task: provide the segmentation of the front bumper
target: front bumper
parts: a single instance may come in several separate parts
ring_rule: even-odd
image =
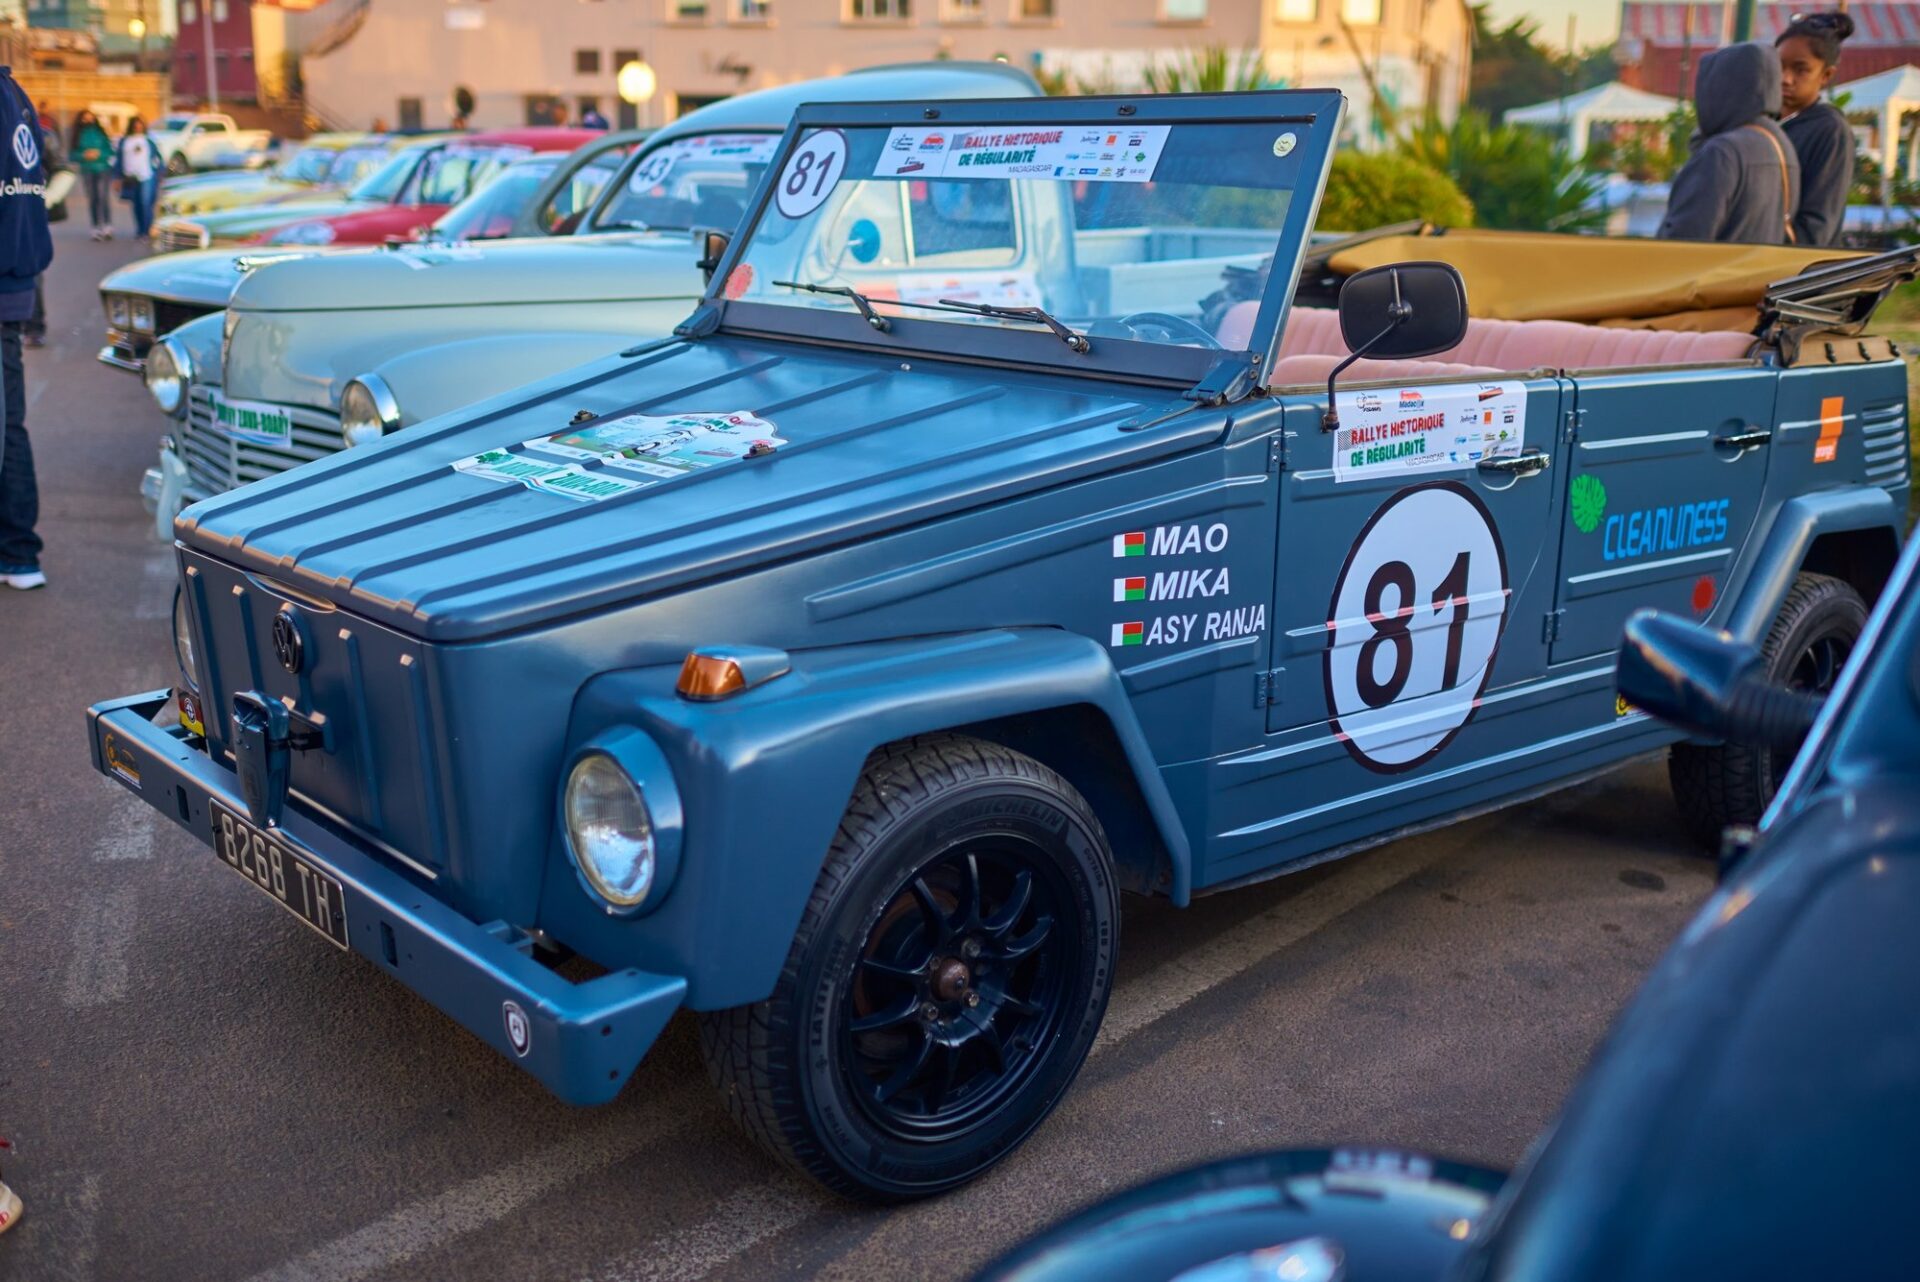
[[[131,342],[122,338],[113,338],[97,352],[97,358],[100,363],[138,375],[143,374],[145,360],[144,351],[136,352]]]
[[[477,923],[463,916],[350,840],[337,835],[289,803],[284,823],[275,834],[340,881],[344,889],[350,946],[527,1071],[564,1101],[581,1106],[611,1101],[685,997],[685,979],[625,969],[575,984],[538,963],[521,947],[531,942],[507,922]],[[248,810],[236,773],[215,762],[185,731],[161,726],[152,720],[173,697],[166,689],[109,701],[87,711],[94,766],[212,848],[211,801],[245,815]],[[523,1012],[529,1028],[524,1052],[517,1050],[506,1029],[509,1002]]]

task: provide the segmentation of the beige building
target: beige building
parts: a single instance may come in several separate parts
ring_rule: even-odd
[[[1355,139],[1376,135],[1375,106],[1414,115],[1431,106],[1450,120],[1464,99],[1470,56],[1470,22],[1465,0],[332,0],[310,13],[289,15],[288,45],[298,52],[308,109],[328,126],[360,128],[380,118],[402,128],[447,126],[463,90],[471,96],[473,126],[521,125],[560,102],[575,120],[590,103],[615,123],[660,124],[700,104],[751,89],[880,64],[941,58],[998,59],[1076,84],[1125,90],[1139,87],[1142,69],[1191,49],[1258,50],[1269,74],[1290,84],[1338,87],[1349,95]],[[658,83],[652,99],[636,107],[622,103],[614,85],[621,66],[644,60]]]

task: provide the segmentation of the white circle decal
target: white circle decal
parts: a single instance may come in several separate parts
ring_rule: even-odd
[[[1330,715],[1347,748],[1364,766],[1383,772],[1404,771],[1436,755],[1471,717],[1488,678],[1504,624],[1509,593],[1504,553],[1493,519],[1479,499],[1457,482],[1441,482],[1402,490],[1377,511],[1360,534],[1335,585],[1329,615],[1325,678]]]
[[[629,189],[637,193],[645,191],[664,181],[671,172],[678,157],[673,148],[665,147],[654,153],[637,167],[629,182]]]
[[[785,218],[798,219],[811,214],[823,204],[845,172],[848,153],[847,139],[839,129],[825,129],[817,131],[800,141],[780,175],[775,193],[778,210]]]
[[[23,122],[17,125],[12,137],[12,146],[17,159],[24,169],[34,169],[40,162],[40,150],[35,131],[30,124]]]
[[[1273,154],[1278,158],[1283,158],[1291,153],[1297,143],[1297,136],[1292,132],[1286,132],[1278,136],[1273,143]]]
[[[505,1029],[510,1045],[517,1057],[525,1057],[530,1049],[531,1033],[530,1023],[524,1011],[516,1001],[508,1000],[503,1002],[502,1012]]]

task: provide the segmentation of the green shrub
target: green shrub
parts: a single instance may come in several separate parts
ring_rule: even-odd
[[[1396,154],[1341,151],[1334,156],[1317,225],[1328,230],[1357,231],[1395,222],[1422,220],[1445,226],[1471,226],[1474,220],[1474,206],[1447,176],[1410,157]]]
[[[1448,126],[1431,117],[1406,134],[1398,151],[1449,176],[1471,202],[1480,225],[1500,229],[1571,232],[1599,228],[1605,221],[1605,211],[1591,206],[1603,180],[1583,167],[1546,133],[1520,126],[1492,125],[1484,115],[1470,111]]]

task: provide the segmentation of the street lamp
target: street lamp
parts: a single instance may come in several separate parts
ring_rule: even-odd
[[[637,106],[650,103],[658,90],[657,77],[653,69],[642,59],[635,59],[624,64],[617,73],[616,82],[617,91],[624,102]],[[646,124],[650,125],[650,108],[646,116]]]

